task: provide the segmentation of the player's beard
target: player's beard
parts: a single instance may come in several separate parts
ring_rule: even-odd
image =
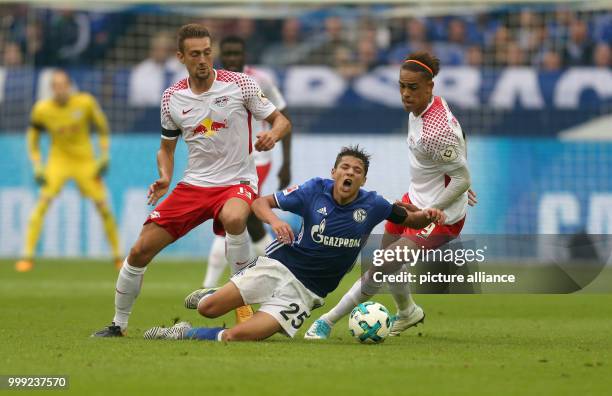
[[[210,76],[211,70],[211,68],[207,66],[203,67],[205,68],[197,67],[195,70],[193,77],[199,81],[203,81],[207,80]]]

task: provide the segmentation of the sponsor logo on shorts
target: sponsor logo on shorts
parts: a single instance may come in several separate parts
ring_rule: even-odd
[[[353,218],[356,222],[361,223],[365,221],[367,217],[367,212],[362,208],[358,208],[360,209],[356,209],[353,213]]]
[[[153,211],[150,215],[149,217],[152,219],[160,218],[161,216],[159,212],[157,211]]]
[[[238,195],[242,195],[247,197],[249,200],[252,199],[252,195],[250,191],[249,191],[243,187],[240,187],[237,193]]]

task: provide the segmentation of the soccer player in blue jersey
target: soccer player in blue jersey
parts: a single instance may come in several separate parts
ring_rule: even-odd
[[[342,278],[352,267],[367,237],[375,226],[385,220],[408,227],[421,228],[433,222],[444,223],[444,213],[437,209],[419,210],[405,203],[391,204],[379,194],[361,189],[365,182],[369,164],[369,155],[357,147],[346,147],[338,154],[331,175],[333,180],[314,178],[304,183],[258,199],[252,205],[253,210],[260,219],[270,225],[277,238],[267,249],[267,255],[254,260],[243,270],[235,274],[226,285],[218,289],[198,289],[186,297],[185,307],[198,310],[201,315],[213,319],[246,304],[260,304],[260,308],[252,318],[231,328],[193,328],[186,321],[169,328],[155,327],[145,333],[145,339],[198,339],[232,341],[262,340],[279,332],[293,337],[314,309],[323,305],[325,296],[336,288]],[[273,207],[299,214],[304,219],[300,233],[295,237],[290,226],[272,212]]]

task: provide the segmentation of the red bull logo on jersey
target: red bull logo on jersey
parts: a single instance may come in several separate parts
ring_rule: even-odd
[[[193,135],[203,135],[206,137],[211,137],[215,135],[219,130],[228,128],[227,122],[227,118],[222,122],[215,121],[210,118],[206,118],[202,121],[195,127],[193,131]]]

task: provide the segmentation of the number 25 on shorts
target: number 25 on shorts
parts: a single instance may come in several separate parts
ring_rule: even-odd
[[[293,328],[298,329],[302,326],[306,318],[310,317],[310,314],[306,311],[301,312],[301,313],[291,320],[291,324]],[[299,304],[294,303],[290,304],[291,309],[285,310],[280,311],[280,313],[285,320],[289,322],[289,315],[293,315],[297,314],[300,310]]]

